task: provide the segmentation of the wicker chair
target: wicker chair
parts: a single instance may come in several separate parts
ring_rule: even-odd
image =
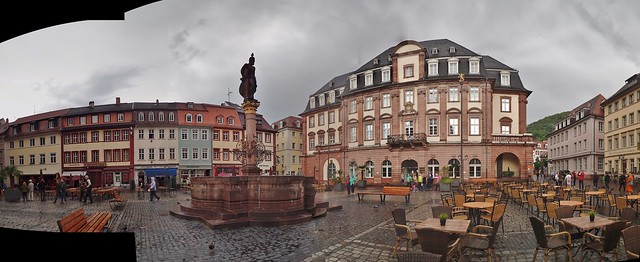
[[[454,241],[441,241],[444,239],[449,239],[450,234],[446,232],[428,228],[417,228],[416,232],[418,236],[420,246],[422,251],[436,254],[441,255],[441,262],[450,261],[457,258],[458,243],[460,242],[460,237]]]
[[[627,256],[627,259],[640,259],[640,225],[633,225],[623,230],[622,233],[623,238],[626,252]]]
[[[542,214],[542,219],[544,220],[546,215],[547,222],[548,220],[548,218],[546,204],[544,201],[544,198],[540,197],[536,197],[536,204],[537,210],[537,214],[539,217],[541,212]]]
[[[546,205],[547,209],[547,213],[549,220],[549,224],[555,225],[557,220],[558,220],[555,210],[560,207],[559,203],[557,202],[548,202]]]
[[[533,260],[535,262],[538,251],[542,249],[544,252],[544,261],[547,261],[548,256],[549,252],[556,252],[562,250],[566,250],[568,256],[570,261],[574,260],[573,259],[572,250],[572,240],[571,236],[569,232],[562,232],[556,233],[546,234],[547,229],[554,233],[554,228],[549,225],[545,225],[543,221],[539,217],[530,216],[530,221],[536,238],[537,244],[534,254]],[[565,237],[566,239],[561,238]]]
[[[398,252],[397,257],[397,261],[400,262],[437,262],[441,261],[441,259],[442,255],[419,251],[405,251],[401,252]]]
[[[492,226],[499,221],[503,219],[504,215],[505,214],[507,205],[503,203],[498,203],[500,204],[495,204],[493,208],[493,211],[489,213],[485,213],[480,216],[481,221],[486,222],[486,224]],[[502,226],[502,231],[504,236],[504,223]]]
[[[492,261],[492,257],[497,260],[494,244],[498,229],[500,226],[503,217],[501,216],[493,225],[492,227],[481,225],[475,226],[472,230],[472,232],[466,234],[461,240],[459,247],[459,256],[460,260],[464,260],[464,256],[467,251],[480,251],[484,253],[490,262]],[[481,233],[481,231],[485,232],[487,233]]]
[[[409,223],[418,223],[422,221],[411,220],[407,221],[406,217],[406,213],[405,209],[399,208],[392,210],[394,220],[394,226],[396,233],[396,240],[395,244],[393,248],[392,256],[395,256],[398,250],[399,246],[401,242],[405,242],[407,251],[409,251],[410,247],[413,248],[418,244],[418,239],[417,234],[413,233],[413,229],[411,227]]]
[[[614,261],[618,261],[617,249],[620,239],[622,232],[626,225],[626,221],[618,221],[614,223],[606,226],[603,233],[601,237],[588,232],[584,233],[584,241],[582,247],[582,252],[581,261],[583,261],[585,256],[588,251],[597,252],[601,262],[607,253],[613,253],[615,257]]]

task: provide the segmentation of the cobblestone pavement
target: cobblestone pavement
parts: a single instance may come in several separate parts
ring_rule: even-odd
[[[345,192],[317,192],[316,202],[328,201],[332,205],[342,205],[342,209],[329,212],[327,215],[303,224],[277,227],[260,227],[214,230],[197,221],[181,219],[170,215],[169,210],[180,201],[188,201],[190,195],[180,191],[173,195],[160,195],[160,201],[149,202],[147,195],[142,199],[128,191],[122,193],[129,199],[125,209],[113,211],[113,217],[109,224],[111,231],[120,232],[126,230],[135,232],[137,261],[396,261],[390,256],[395,240],[391,211],[395,208],[406,208],[408,219],[423,219],[431,216],[431,206],[441,204],[440,192],[412,192],[411,203],[406,204],[403,197],[388,196],[385,203],[380,203],[378,196],[368,196],[360,203],[355,195],[349,196]],[[110,209],[108,201],[97,201],[92,204],[84,204],[77,201],[69,201],[64,204],[54,204],[51,200],[44,202],[0,202],[0,227],[42,231],[58,231],[56,220],[83,206],[87,213]],[[536,242],[531,228],[526,209],[509,202],[504,221],[504,235],[501,231],[495,243],[499,261],[532,261]],[[619,258],[625,258],[622,240],[619,246]],[[487,261],[484,257],[474,257],[473,261]],[[213,241],[216,247],[212,252],[208,247]],[[542,261],[542,253],[538,252],[538,260]],[[559,257],[564,261],[565,255],[559,252]]]

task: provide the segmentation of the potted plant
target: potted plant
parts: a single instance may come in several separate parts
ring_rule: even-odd
[[[357,185],[359,188],[363,188],[367,186],[366,185],[367,182],[364,177],[365,175],[365,171],[367,167],[364,165],[360,166],[357,167],[360,169],[361,175],[361,179],[357,181]]]
[[[343,178],[343,176],[339,174],[336,174],[331,180],[333,184],[333,191],[341,191],[345,190],[345,184]]]
[[[453,180],[450,176],[450,170],[448,166],[447,167],[441,168],[440,167],[440,172],[441,178],[439,182],[439,187],[441,192],[447,192],[451,191],[451,188]]]
[[[589,218],[591,222],[594,222],[596,213],[594,210],[592,210],[588,212]]]
[[[502,177],[513,177],[514,175],[514,171],[511,171],[509,167],[508,166],[507,171],[503,171],[502,173]]]
[[[443,226],[447,225],[446,224],[447,218],[448,220],[448,215],[445,213],[441,213],[439,216],[440,221],[440,225]]]
[[[18,177],[22,175],[22,172],[14,166],[5,166],[0,172],[0,179],[4,185],[5,177],[9,177],[11,182],[15,180],[12,178],[16,177],[16,183],[20,182]],[[5,202],[15,202],[19,201],[22,195],[21,190],[17,187],[13,187],[7,188],[4,192],[4,196]]]

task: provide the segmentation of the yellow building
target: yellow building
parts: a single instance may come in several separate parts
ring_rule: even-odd
[[[276,171],[278,175],[301,175],[302,165],[302,159],[301,159],[303,143],[302,122],[301,118],[293,116],[288,117],[280,120],[273,123],[273,129],[277,130],[276,139]]]
[[[640,142],[638,141],[640,137],[640,74],[635,74],[626,80],[625,85],[609,98],[601,104],[605,112],[605,122],[606,126],[605,137],[606,142],[605,155],[605,171],[615,175],[630,172],[637,174],[640,163]]]

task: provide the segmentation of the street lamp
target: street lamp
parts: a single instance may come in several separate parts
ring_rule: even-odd
[[[460,87],[459,91],[460,109],[460,118],[459,122],[460,136],[460,181],[463,182],[464,180],[463,176],[464,172],[463,157],[463,98],[462,91],[464,79],[464,74],[460,72],[459,77],[459,81]]]

